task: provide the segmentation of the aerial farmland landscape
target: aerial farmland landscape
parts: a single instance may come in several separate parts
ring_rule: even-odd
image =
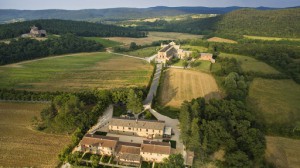
[[[264,168],[300,168],[300,0],[277,1],[265,0],[241,1],[237,0],[184,0],[162,1],[109,0],[65,1],[10,0],[0,2],[0,167],[75,168]]]

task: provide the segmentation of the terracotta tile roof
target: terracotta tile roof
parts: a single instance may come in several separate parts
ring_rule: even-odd
[[[120,142],[118,145],[117,153],[117,157],[120,159],[123,159],[127,161],[136,161],[140,162],[141,158],[140,154],[140,150],[141,144],[136,143]]]
[[[168,154],[168,156],[171,152],[171,147],[169,143],[165,142],[150,141],[144,140],[142,145],[141,146],[141,152],[153,153],[164,154]]]
[[[148,129],[161,130],[163,131],[165,126],[165,122],[164,121],[148,120],[138,120],[132,119],[116,118],[112,118],[109,124],[110,125],[115,126],[128,127],[139,128]]]
[[[118,142],[119,138],[115,137],[111,137],[96,135],[94,135],[88,134],[84,136],[80,143],[82,145],[95,145],[105,147],[115,148]]]

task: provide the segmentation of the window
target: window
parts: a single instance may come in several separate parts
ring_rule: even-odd
[[[130,126],[128,129],[131,130]]]
[[[146,132],[148,132],[148,129],[146,129]]]

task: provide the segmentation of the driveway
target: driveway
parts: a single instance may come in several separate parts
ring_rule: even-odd
[[[159,83],[160,75],[161,77],[162,64],[156,64],[156,71],[153,78],[150,89],[149,90],[147,97],[144,101],[143,103],[145,108],[147,109],[151,107],[151,105],[153,98],[156,94]]]
[[[88,133],[93,134],[98,130],[105,126],[111,119],[113,115],[113,105],[109,105],[109,107],[104,111],[103,115],[99,117],[97,124],[92,127],[88,132]]]

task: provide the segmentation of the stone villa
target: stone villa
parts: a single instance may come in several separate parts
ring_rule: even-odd
[[[46,30],[39,30],[38,27],[34,26],[32,26],[30,32],[27,34],[23,34],[22,37],[34,37],[32,38],[41,37],[46,37],[47,35]]]
[[[158,52],[157,57],[157,62],[165,63],[172,59],[172,58],[176,58],[183,59],[190,56],[192,52],[190,51],[186,51],[182,49],[180,49],[180,45],[176,45],[176,43],[174,42],[172,42],[166,45],[161,44],[161,48],[162,47]]]

